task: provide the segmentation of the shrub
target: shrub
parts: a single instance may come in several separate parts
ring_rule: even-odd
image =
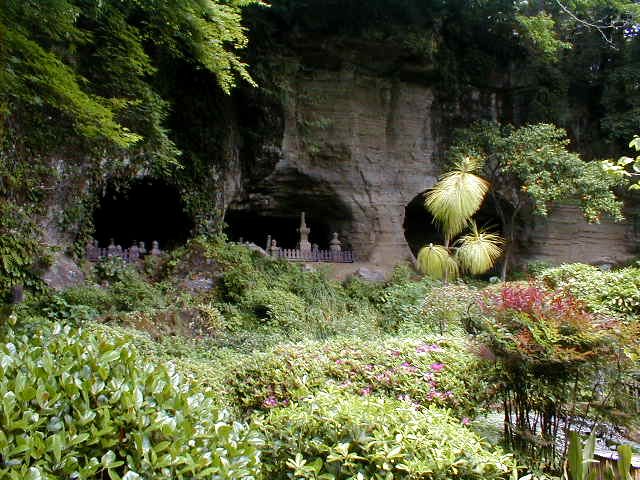
[[[579,414],[586,415],[590,402],[597,398],[598,392],[593,388],[598,370],[610,363],[615,366],[625,361],[617,345],[623,341],[617,322],[589,313],[583,305],[566,291],[550,291],[537,284],[512,284],[506,283],[494,289],[488,289],[481,305],[483,316],[475,325],[479,332],[479,339],[484,342],[490,354],[500,360],[495,381],[502,399],[506,419],[511,419],[505,426],[507,440],[511,446],[538,458],[542,458],[552,463],[558,460],[555,450],[560,418],[566,418],[568,424]],[[619,377],[611,375],[612,384]],[[585,406],[583,411],[578,404]]]
[[[381,323],[384,330],[393,333],[397,332],[403,324],[415,324],[422,323],[421,318],[425,299],[432,288],[440,283],[425,276],[421,281],[402,280],[391,283],[382,291],[378,304],[382,317]]]
[[[150,283],[146,281],[136,272],[128,271],[117,280],[110,285],[109,292],[113,296],[114,306],[117,311],[131,312],[141,310],[149,310],[166,307],[166,300],[159,286]]]
[[[94,272],[99,283],[100,282],[111,282],[120,280],[124,274],[133,270],[121,257],[109,257],[100,259],[94,266]]]
[[[266,446],[263,459],[265,471],[270,479],[298,478],[320,479],[381,478],[444,480],[449,479],[491,479],[506,478],[514,466],[510,457],[497,449],[490,449],[474,434],[446,412],[435,408],[420,410],[398,400],[367,398],[331,391],[320,393],[290,406],[270,411],[262,423],[262,429],[266,437]]]
[[[605,271],[593,266],[578,263],[565,265],[555,268],[548,269],[541,272],[538,277],[548,286],[553,289],[566,289],[574,296],[585,303],[589,309],[595,312],[623,315],[637,318],[640,313],[640,267],[629,267],[617,270]]]
[[[267,325],[286,332],[299,331],[305,328],[306,303],[299,297],[295,294],[285,290],[277,288],[256,288],[247,294],[244,303],[258,319],[261,322]]]
[[[56,324],[50,329],[30,325],[29,336],[8,331],[0,343],[0,413],[3,423],[0,435],[0,478],[91,478],[132,479],[143,478],[221,478],[240,479],[253,478],[259,474],[258,436],[244,425],[231,422],[224,411],[217,411],[209,395],[196,386],[185,382],[171,365],[157,365],[139,360],[135,349],[124,341]]]
[[[97,312],[103,313],[111,310],[114,306],[114,299],[107,289],[94,285],[86,284],[86,285],[71,287],[61,292],[59,296],[69,304],[78,306],[83,305],[93,308]]]
[[[454,338],[434,338],[425,340],[389,340],[367,341],[351,339],[337,339],[326,342],[308,342],[278,346],[269,352],[254,354],[230,371],[229,379],[230,389],[236,403],[245,410],[262,409],[286,404],[307,394],[325,388],[327,384],[335,385],[337,389],[365,396],[372,395],[403,399],[421,405],[435,404],[452,408],[461,414],[471,415],[475,413],[486,389],[476,357],[468,351],[464,342]]]

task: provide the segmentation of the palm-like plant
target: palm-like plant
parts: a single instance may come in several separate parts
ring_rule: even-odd
[[[434,221],[440,225],[444,234],[444,245],[429,244],[420,250],[417,260],[418,268],[424,273],[435,278],[447,280],[456,277],[461,269],[473,274],[480,274],[488,271],[502,254],[503,239],[498,235],[478,228],[471,218],[480,208],[491,183],[474,173],[482,166],[482,160],[474,157],[463,157],[456,165],[456,169],[441,176],[437,184],[426,195],[425,206],[434,217]],[[451,249],[452,240],[467,228],[471,230],[452,244],[456,247]]]
[[[465,157],[456,163],[454,170],[441,176],[438,183],[426,194],[425,206],[441,226],[446,240],[449,240],[464,230],[468,225],[469,220],[479,209],[489,188],[489,182],[473,173],[481,167],[482,163],[479,159],[472,157]]]
[[[457,277],[459,270],[459,266],[455,259],[450,254],[448,249],[441,245],[435,245],[431,243],[424,247],[419,251],[417,259],[418,267],[422,272],[436,279],[444,279]]]
[[[478,228],[475,222],[471,220],[470,225],[470,232],[460,238],[455,242],[458,246],[456,257],[462,269],[474,275],[482,274],[491,268],[502,254],[502,246],[504,242],[503,238],[496,234]]]

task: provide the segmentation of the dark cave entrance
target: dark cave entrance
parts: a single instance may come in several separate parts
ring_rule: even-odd
[[[297,230],[300,224],[300,216],[303,211],[306,215],[306,223],[310,230],[309,241],[322,249],[328,249],[333,232],[337,232],[345,250],[352,248],[349,236],[352,230],[353,218],[350,208],[346,205],[328,182],[304,174],[295,169],[286,169],[278,172],[277,176],[253,194],[254,201],[242,201],[230,206],[225,215],[226,231],[231,240],[238,241],[252,242],[265,249],[268,236],[276,240],[279,247],[290,249],[296,248],[299,238]]]
[[[433,217],[424,206],[424,193],[416,196],[405,208],[405,216],[403,226],[405,234],[405,238],[414,256],[416,256],[421,248],[430,243],[441,244],[444,242],[444,238],[434,221]]]
[[[282,248],[296,248],[299,238],[297,230],[300,224],[300,216],[275,214],[267,215],[253,211],[229,210],[224,218],[227,225],[227,233],[230,239],[236,241],[252,242],[264,249],[267,245],[267,235],[277,241],[277,245]],[[327,249],[333,232],[339,232],[337,226],[326,221],[326,219],[315,216],[312,212],[306,212],[306,225],[311,229],[309,239],[312,244],[317,244],[320,249]]]
[[[133,181],[123,188],[118,188],[112,183],[108,185],[94,213],[95,238],[102,247],[106,247],[112,239],[124,248],[128,247],[134,242],[144,241],[149,249],[153,240],[158,241],[162,250],[169,250],[185,243],[190,236],[194,226],[193,221],[185,211],[181,196],[177,188],[164,181],[148,178],[141,178]]]
[[[405,208],[405,217],[403,225],[406,241],[415,257],[421,248],[430,243],[441,244],[444,242],[444,237],[439,228],[434,222],[434,218],[424,206],[424,194],[427,192],[423,192],[415,197]],[[501,224],[496,212],[495,203],[492,197],[487,196],[480,210],[474,215],[474,219],[479,227],[484,228],[488,228],[492,231],[503,234]],[[509,210],[504,202],[500,202],[508,215]]]

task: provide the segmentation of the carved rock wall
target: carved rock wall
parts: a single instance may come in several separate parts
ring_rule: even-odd
[[[410,256],[403,229],[405,206],[417,195],[435,183],[435,168],[432,161],[435,148],[431,114],[434,95],[428,87],[357,73],[349,68],[338,71],[316,71],[291,79],[291,93],[285,107],[281,156],[273,171],[264,181],[249,186],[249,203],[260,204],[262,211],[284,213],[285,208],[297,215],[304,202],[295,200],[307,196],[308,216],[324,214],[361,258],[377,263],[391,264],[404,260]],[[312,203],[330,205],[333,212],[323,212],[321,206]]]
[[[528,236],[529,240],[521,245],[520,258],[521,262],[536,260],[542,260],[557,264],[578,262],[596,264],[614,264],[623,263],[632,259],[638,255],[637,249],[640,244],[640,232],[635,231],[631,221],[616,223],[606,220],[599,224],[590,224],[586,222],[579,208],[573,205],[558,205],[553,209],[548,217],[533,217]],[[633,218],[632,212],[628,212],[627,218]]]

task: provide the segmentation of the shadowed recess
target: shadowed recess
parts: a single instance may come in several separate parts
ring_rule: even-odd
[[[95,237],[102,246],[106,246],[112,238],[125,249],[135,242],[145,241],[148,249],[154,239],[159,241],[161,250],[172,249],[184,243],[190,236],[194,225],[192,220],[184,209],[184,204],[177,188],[163,181],[147,178],[133,181],[123,188],[117,188],[112,184],[108,185],[94,213]]]

